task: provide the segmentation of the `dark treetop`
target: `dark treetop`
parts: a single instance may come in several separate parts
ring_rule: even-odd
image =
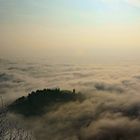
[[[61,105],[68,102],[75,101],[79,101],[81,102],[84,98],[83,94],[79,93],[75,93],[75,89],[72,91],[65,90],[61,90],[58,88],[54,89],[50,89],[38,90],[35,92],[34,91],[29,94],[28,95],[27,97],[23,96],[24,97],[19,98],[10,105],[9,106],[9,110],[13,112],[21,114],[27,117],[31,116],[35,116],[44,114],[45,113],[50,111],[48,110],[56,109]]]

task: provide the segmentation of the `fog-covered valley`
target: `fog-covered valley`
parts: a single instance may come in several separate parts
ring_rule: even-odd
[[[35,63],[28,63],[19,61],[13,61],[1,59],[0,62],[1,67],[0,72],[0,93],[3,99],[4,104],[8,104],[12,102],[18,98],[22,96],[26,96],[33,91],[40,90],[46,88],[58,88],[66,90],[71,90],[75,89],[77,93],[79,92],[86,96],[82,102],[77,100],[73,101],[67,102],[61,105],[58,102],[54,103],[59,108],[46,111],[44,115],[36,116],[26,117],[21,114],[18,114],[9,112],[8,117],[13,120],[18,120],[19,123],[28,130],[31,130],[37,140],[88,140],[116,140],[120,139],[125,140],[140,140],[140,133],[139,135],[140,128],[140,65],[137,64],[133,65],[128,63],[120,64],[96,65],[98,64],[86,65],[53,64]]]

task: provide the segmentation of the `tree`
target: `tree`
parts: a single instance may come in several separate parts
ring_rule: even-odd
[[[21,127],[20,128],[20,124],[19,126],[18,124],[15,120],[14,122],[9,120],[8,117],[7,113],[8,111],[6,107],[4,106],[3,101],[1,96],[2,107],[0,109],[0,140],[32,140],[34,139],[31,133],[25,130]]]

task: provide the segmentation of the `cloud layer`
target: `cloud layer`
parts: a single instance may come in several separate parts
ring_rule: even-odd
[[[42,116],[38,117],[25,118],[16,114],[12,114],[13,118],[18,120],[29,129],[33,130],[35,135],[38,140],[47,140],[45,139],[54,140],[115,140],[119,139],[124,140],[140,140],[140,93],[139,95],[140,87],[140,66],[132,64],[108,65],[58,65],[42,64],[13,62],[1,60],[0,81],[0,93],[3,97],[5,102],[13,100],[23,95],[27,95],[30,91],[38,89],[56,87],[60,87],[64,89],[71,89],[75,88],[76,90],[81,92],[86,95],[86,99],[82,102],[76,101],[67,103],[62,106],[59,106],[57,110],[51,110]]]

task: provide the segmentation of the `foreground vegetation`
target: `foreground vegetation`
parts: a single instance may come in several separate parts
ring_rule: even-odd
[[[0,140],[35,140],[35,139],[32,134],[32,133],[26,130],[15,120],[11,120],[8,115],[8,111],[6,107],[2,106],[1,108],[0,106]]]

